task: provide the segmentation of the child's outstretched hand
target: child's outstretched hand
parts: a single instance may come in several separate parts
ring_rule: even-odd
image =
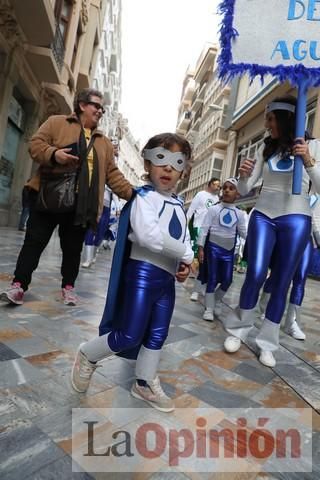
[[[190,265],[188,265],[182,262],[180,262],[178,272],[177,270],[176,277],[177,281],[181,283],[185,281],[187,278],[190,272]]]

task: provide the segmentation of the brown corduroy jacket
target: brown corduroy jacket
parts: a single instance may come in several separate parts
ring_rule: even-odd
[[[75,167],[68,165],[52,164],[52,158],[55,151],[62,148],[66,148],[73,144],[78,144],[81,128],[77,115],[73,114],[68,116],[62,115],[56,115],[49,117],[47,121],[43,123],[35,134],[31,138],[29,149],[30,154],[34,161],[40,165],[35,175],[29,181],[27,185],[34,190],[39,191],[40,185],[40,175],[41,169],[45,169],[52,168],[53,172],[71,171]],[[104,188],[106,183],[110,189],[120,197],[129,200],[132,194],[132,186],[126,179],[115,164],[112,144],[102,132],[96,129],[91,133],[94,137],[94,141],[93,145],[96,151],[98,159],[99,177],[99,198],[98,217],[100,217],[103,207]]]

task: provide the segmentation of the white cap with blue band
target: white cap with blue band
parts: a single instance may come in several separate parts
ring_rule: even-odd
[[[223,183],[223,185],[228,182],[235,186],[237,189],[238,183],[238,179],[234,177],[230,177],[226,179]]]
[[[295,105],[289,104],[291,103],[281,102],[270,102],[266,107],[266,113],[273,112],[271,111],[278,110],[284,110],[289,111],[293,113],[295,113],[295,109],[296,109]]]

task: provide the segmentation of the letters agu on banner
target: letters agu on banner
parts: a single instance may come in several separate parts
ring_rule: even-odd
[[[252,76],[270,73],[283,79],[287,78],[294,83],[298,83],[302,75],[307,76],[315,84],[320,82],[320,0],[223,0],[219,7],[220,11],[224,16],[221,31],[221,40],[222,51],[219,62],[220,70],[223,76],[240,74],[248,71]]]

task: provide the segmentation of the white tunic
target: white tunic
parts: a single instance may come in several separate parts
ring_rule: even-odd
[[[275,218],[283,215],[292,214],[301,214],[311,216],[309,200],[309,183],[311,179],[313,189],[320,194],[320,142],[317,140],[310,140],[309,145],[310,154],[316,161],[316,166],[303,169],[302,190],[300,195],[292,195],[292,186],[293,160],[289,158],[283,159],[278,155],[274,155],[269,159],[266,162],[263,157],[264,144],[259,150],[257,156],[255,165],[251,176],[247,178],[240,178],[238,185],[238,190],[241,195],[246,195],[255,186],[259,179],[263,178],[263,184],[262,189],[255,206],[256,210],[266,215],[270,218]]]
[[[312,195],[313,199],[311,200],[316,200],[311,203],[312,215],[312,230],[313,236],[316,241],[316,245],[320,247],[320,197],[317,195]]]
[[[194,256],[191,246],[189,232],[187,227],[187,223],[182,201],[176,195],[161,193],[151,189],[137,194],[132,205],[130,218],[131,230],[129,234],[129,238],[132,243],[132,248],[130,258],[149,262],[173,274],[176,273],[179,262],[183,262],[187,264],[191,264]]]
[[[103,205],[106,207],[110,207],[110,203],[112,191],[111,190],[108,186],[105,186],[104,193],[104,198]]]
[[[194,213],[194,217],[193,226],[196,228],[200,228],[204,218],[209,208],[215,204],[219,201],[218,195],[211,194],[210,192],[205,191],[201,191],[196,194],[191,203],[187,213],[187,217],[188,221],[189,221]]]
[[[234,249],[237,233],[243,238],[246,238],[247,230],[247,213],[235,207],[233,204],[221,202],[221,203],[209,208],[202,224],[197,242],[199,246],[204,246],[208,231],[210,231],[209,241],[228,250]]]

